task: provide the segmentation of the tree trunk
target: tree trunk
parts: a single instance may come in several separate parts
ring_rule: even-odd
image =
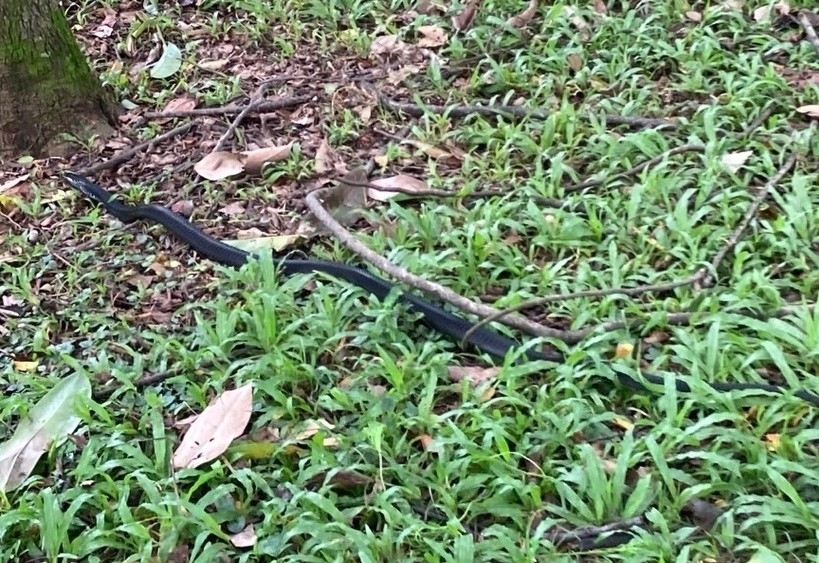
[[[38,157],[64,155],[71,149],[63,134],[70,134],[83,141],[96,134],[107,136],[115,125],[114,105],[91,70],[73,35],[58,0],[0,0],[0,160],[24,152]]]

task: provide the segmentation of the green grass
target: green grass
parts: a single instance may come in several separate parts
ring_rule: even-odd
[[[355,235],[393,262],[469,297],[495,296],[500,308],[546,294],[670,282],[688,277],[711,261],[740,222],[757,191],[795,151],[801,158],[777,186],[747,233],[721,265],[714,289],[683,287],[657,295],[573,299],[549,304],[547,325],[574,331],[613,321],[642,320],[635,330],[597,330],[574,346],[553,342],[568,353],[565,365],[505,362],[490,392],[449,381],[449,367],[489,363],[428,329],[392,299],[381,303],[357,288],[318,275],[281,279],[268,259],[237,272],[203,263],[157,228],[125,227],[56,184],[42,183],[15,205],[0,263],[0,296],[22,303],[24,313],[4,321],[9,330],[0,361],[0,441],[59,379],[79,370],[112,395],[85,405],[77,434],[52,448],[27,482],[0,502],[0,561],[283,561],[749,561],[812,561],[819,547],[816,408],[791,397],[716,393],[699,381],[752,381],[767,376],[797,388],[818,389],[819,312],[807,307],[782,319],[756,320],[745,315],[816,301],[819,227],[817,137],[794,108],[817,101],[817,87],[793,82],[819,71],[816,53],[807,41],[789,41],[799,28],[754,21],[750,14],[667,1],[637,8],[611,1],[603,18],[588,3],[544,5],[523,33],[503,26],[526,3],[484,2],[473,29],[455,36],[450,15],[409,17],[400,1],[209,2],[152,15],[141,13],[106,39],[109,60],[93,60],[118,96],[152,110],[189,91],[214,106],[256,89],[227,72],[204,71],[196,65],[226,41],[246,50],[238,62],[272,65],[275,73],[364,64],[371,40],[385,31],[413,44],[418,25],[440,25],[451,37],[439,53],[449,63],[411,77],[391,95],[423,101],[524,103],[553,112],[547,120],[425,117],[412,124],[410,137],[440,147],[450,142],[468,154],[462,163],[434,161],[410,145],[391,142],[389,174],[403,171],[421,177],[433,188],[503,191],[502,198],[394,201],[368,210],[369,226]],[[281,203],[271,186],[291,190],[313,179],[311,137],[281,126],[277,140],[301,139],[298,156],[273,168],[264,180],[196,184],[192,170],[160,183],[119,186],[125,200],[167,203],[186,198],[196,202],[194,220],[227,238],[252,224],[253,213]],[[171,470],[170,458],[182,435],[174,423],[204,409],[214,395],[251,381],[255,388],[251,428],[223,457],[195,469]],[[388,143],[371,129],[397,131],[408,121],[379,109],[370,125],[319,82],[318,127],[351,166],[370,158],[361,134]],[[562,552],[545,535],[552,526],[598,526],[639,515],[650,525],[630,543],[607,549]],[[607,363],[620,343],[633,343],[649,372],[681,374],[695,389],[688,395],[668,387],[654,396],[635,395],[617,385]],[[143,56],[154,46],[153,32],[181,47],[186,58],[179,73],[163,81],[128,74],[132,59],[113,64],[117,45]],[[603,125],[603,114],[679,118],[675,131],[630,130]],[[694,499],[726,507],[726,512],[706,534],[685,509]],[[74,22],[94,28],[108,2],[87,2],[69,9]],[[676,155],[625,179],[616,174],[687,143],[705,149]],[[319,257],[354,262],[351,253],[327,237],[309,251]],[[234,548],[228,538],[252,523],[259,542],[252,548]],[[723,155],[746,150],[753,154],[736,174],[724,169]],[[247,202],[248,216],[223,217],[215,211],[236,198]],[[571,4],[589,25],[587,42],[563,10]],[[670,326],[665,313],[698,312],[691,326]],[[334,428],[302,439],[300,432],[315,419],[330,422]],[[540,207],[534,196],[566,199],[572,211]],[[569,195],[565,187],[592,177],[604,180],[600,186]],[[202,23],[195,42],[175,21]],[[160,374],[163,383],[137,390],[132,382]],[[771,114],[746,136],[741,134],[765,110]],[[687,9],[704,12],[698,24],[682,16]],[[580,54],[584,65],[574,73],[566,60]],[[37,362],[36,371],[23,371],[12,360]],[[155,123],[139,133],[146,139],[163,131]],[[260,138],[249,120],[247,140]]]

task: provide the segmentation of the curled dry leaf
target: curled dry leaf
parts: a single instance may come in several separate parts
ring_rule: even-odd
[[[581,42],[587,42],[590,37],[589,27],[585,20],[581,17],[576,9],[570,6],[564,6],[563,10],[563,14],[578,31]]]
[[[209,153],[194,166],[194,170],[201,176],[209,180],[214,181],[223,179],[243,173],[255,176],[260,174],[265,163],[286,160],[291,153],[293,143],[282,146],[265,147],[239,153],[234,153],[226,151],[217,151]]]
[[[529,4],[525,10],[507,20],[507,24],[512,27],[520,29],[526,26],[530,23],[537,11],[538,4],[538,0],[530,0]]]
[[[374,180],[369,184],[387,189],[387,192],[372,188],[368,188],[367,195],[374,200],[379,201],[386,201],[394,197],[400,193],[409,191],[412,192],[421,192],[429,189],[425,182],[407,175],[398,175],[390,177]],[[394,191],[389,191],[389,188],[397,188],[403,192]]]
[[[204,157],[194,166],[194,170],[201,176],[212,181],[216,181],[240,174],[244,172],[245,158],[242,154],[238,154],[226,151],[217,151],[210,153]]]
[[[265,163],[272,162],[276,162],[286,160],[290,155],[292,151],[293,142],[283,146],[279,146],[265,147],[249,151],[245,151],[241,153],[245,158],[245,172],[250,175],[255,176],[259,176]]]
[[[388,57],[392,55],[399,55],[407,51],[408,45],[402,41],[395,35],[383,35],[374,39],[370,46],[370,55],[378,57]]]
[[[325,137],[321,142],[316,152],[315,161],[315,169],[318,174],[323,174],[331,170],[330,162],[331,158],[331,149]]]
[[[182,96],[170,100],[163,109],[164,112],[169,112],[190,111],[196,107],[196,100],[191,96]]]
[[[476,386],[482,383],[495,379],[500,370],[498,367],[483,368],[478,366],[450,366],[448,369],[449,378],[453,381],[459,382],[465,380],[471,384]]]
[[[428,48],[438,47],[444,45],[448,40],[446,32],[440,27],[432,25],[428,25],[426,26],[419,26],[418,31],[423,37],[417,42],[418,46]]]
[[[819,117],[819,104],[813,104],[809,105],[800,106],[796,111],[803,114],[807,115],[811,117]]]
[[[254,528],[252,524],[248,524],[242,531],[230,537],[230,542],[236,547],[251,547],[257,543],[257,537]]]
[[[250,419],[252,408],[252,384],[247,384],[237,389],[227,391],[215,399],[193,422],[173,455],[172,462],[174,468],[194,468],[215,459],[227,449],[235,438],[241,436]]]
[[[721,160],[724,166],[731,172],[736,173],[745,163],[752,154],[752,151],[739,151],[725,154]]]
[[[633,344],[625,342],[621,342],[617,345],[615,353],[615,357],[619,359],[631,356],[634,348]]]
[[[464,31],[471,27],[480,4],[480,0],[469,0],[462,12],[453,17],[451,20],[454,28],[459,31]]]

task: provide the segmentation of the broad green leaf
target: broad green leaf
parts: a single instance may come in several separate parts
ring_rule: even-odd
[[[80,421],[74,409],[77,400],[91,398],[91,384],[86,376],[78,372],[71,376],[60,381],[31,410],[21,421],[11,439],[0,445],[0,490],[7,492],[15,489],[28,477],[39,459],[51,446],[54,442],[73,432]]]
[[[152,65],[150,74],[151,78],[160,79],[168,78],[177,72],[181,66],[182,55],[180,50],[174,43],[165,43],[163,52],[159,60]]]

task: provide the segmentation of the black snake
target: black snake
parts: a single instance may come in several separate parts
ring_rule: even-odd
[[[164,207],[155,204],[133,206],[117,201],[111,193],[79,174],[64,172],[63,177],[68,184],[105,208],[107,212],[126,223],[142,219],[161,224],[201,255],[222,264],[238,268],[245,264],[252,254],[221,242],[207,235],[182,216]],[[341,263],[317,260],[283,259],[277,263],[279,271],[285,275],[321,272],[353,284],[383,299],[394,289],[395,285],[362,269]],[[461,341],[475,323],[447,311],[411,293],[402,293],[399,299],[408,305],[409,309],[422,315],[425,322],[435,330]],[[510,351],[519,346],[517,342],[483,325],[470,333],[465,341],[479,350],[501,359]],[[776,393],[787,392],[786,388],[764,383],[710,382],[709,385],[718,391],[753,390]],[[634,391],[646,393],[650,391],[643,384],[624,372],[623,367],[612,362],[609,367],[616,373],[619,382]],[[527,359],[563,362],[563,355],[557,352],[544,352],[528,348],[525,352]],[[794,395],[819,407],[819,395],[803,390],[796,390]],[[662,386],[665,378],[655,375],[643,374],[643,378],[649,383]],[[674,382],[678,391],[690,392],[689,384],[676,378]]]

